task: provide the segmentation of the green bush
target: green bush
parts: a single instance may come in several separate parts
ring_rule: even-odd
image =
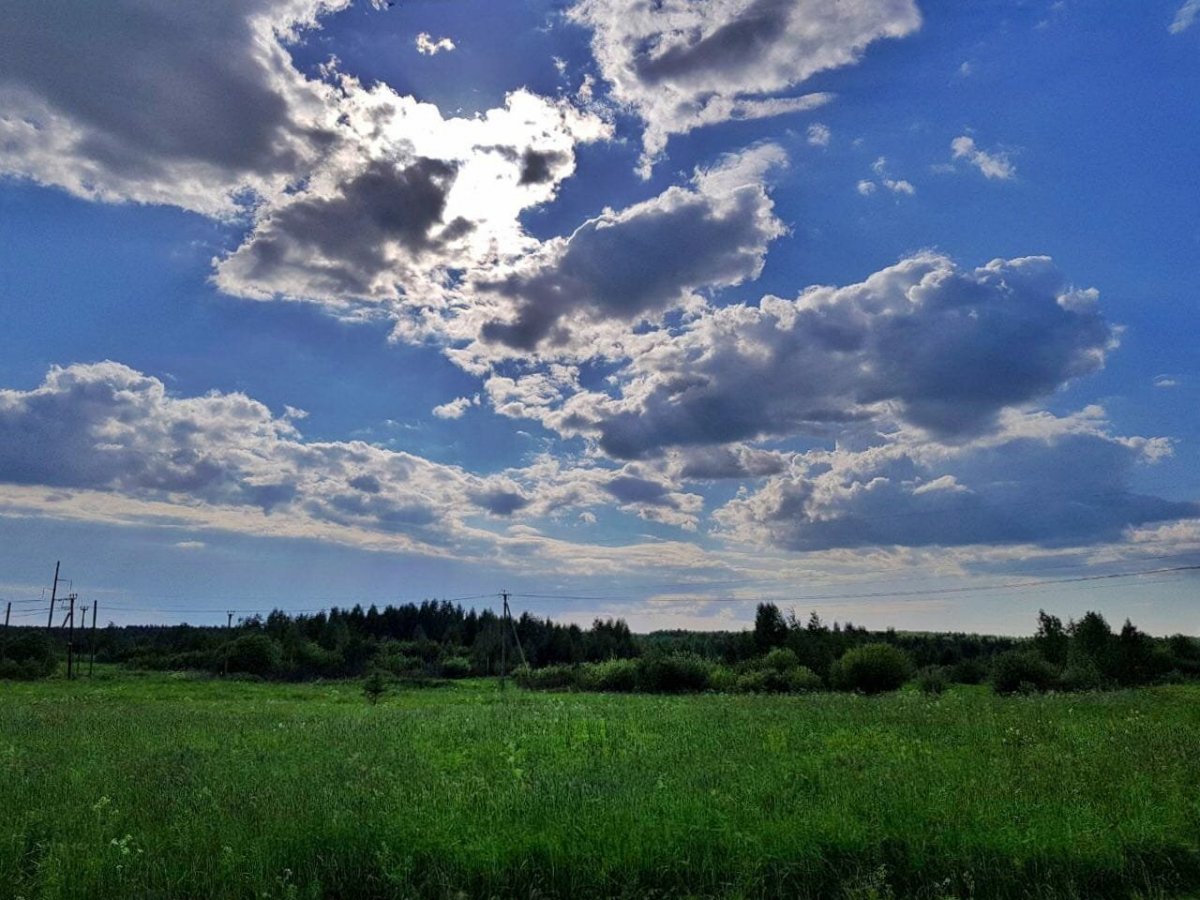
[[[294,647],[292,664],[294,669],[294,674],[300,677],[334,677],[341,673],[344,662],[341,654],[334,650],[327,650],[314,641],[301,641]]]
[[[364,681],[363,686],[363,693],[368,702],[372,705],[376,705],[385,693],[387,689],[387,682],[383,674],[380,670],[376,669],[369,674]]]
[[[952,682],[960,684],[973,685],[983,684],[988,678],[989,671],[983,662],[978,659],[973,658],[961,660],[950,668],[949,677]]]
[[[721,693],[731,693],[737,691],[737,685],[740,675],[734,668],[724,665],[714,665],[709,674],[709,689]]]
[[[800,660],[796,653],[788,648],[774,648],[757,662],[763,668],[770,669],[782,673],[800,668]]]
[[[883,643],[871,643],[850,650],[833,664],[830,675],[833,686],[838,689],[872,694],[895,690],[902,686],[909,676],[911,665],[906,653],[893,646]]]
[[[712,664],[693,653],[682,652],[669,654],[648,656],[639,660],[638,671],[638,686],[640,690],[652,693],[674,693],[697,692],[707,690]]]
[[[50,641],[42,631],[23,631],[7,641],[4,648],[4,655],[0,663],[0,678],[29,680],[51,676],[57,668],[57,661]]]
[[[798,666],[786,674],[790,683],[789,690],[793,692],[810,692],[821,691],[824,687],[824,683],[818,674],[806,666]]]
[[[928,666],[918,671],[917,680],[919,690],[928,695],[939,695],[945,691],[950,682],[950,671],[947,667],[937,666]]]
[[[264,633],[242,635],[224,646],[224,653],[230,673],[240,673],[266,677],[277,673],[281,667],[282,651],[278,642]]]
[[[468,677],[471,673],[471,665],[469,660],[464,657],[455,656],[451,656],[443,659],[440,664],[440,671],[441,677],[449,679],[459,679]]]
[[[637,690],[639,681],[639,668],[638,661],[634,659],[614,659],[603,662],[581,666],[579,685],[583,690],[627,693]]]
[[[580,671],[575,667],[564,665],[554,665],[535,669],[523,666],[514,671],[513,675],[516,682],[523,687],[538,690],[565,690],[575,688],[578,684],[580,677]]]
[[[1071,661],[1065,668],[1057,680],[1057,686],[1066,691],[1082,691],[1099,690],[1106,686],[1106,680],[1098,668],[1090,659],[1082,658]]]
[[[991,679],[994,690],[1000,694],[1024,693],[1049,690],[1055,683],[1057,674],[1053,666],[1033,650],[1012,650],[995,655],[992,664]]]
[[[778,669],[768,666],[757,666],[749,668],[737,677],[735,689],[741,693],[794,693],[819,690],[823,687],[821,680],[812,670],[802,666],[795,665],[787,669]]]

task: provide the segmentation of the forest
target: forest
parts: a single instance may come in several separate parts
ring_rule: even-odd
[[[285,681],[368,677],[415,683],[483,676],[512,675],[526,688],[661,693],[696,692],[783,693],[833,689],[875,693],[896,689],[912,679],[926,692],[937,693],[950,684],[990,684],[1000,693],[1127,687],[1200,678],[1200,641],[1184,634],[1155,638],[1128,621],[1117,631],[1096,611],[1066,622],[1043,611],[1038,614],[1035,634],[1023,638],[957,633],[874,631],[848,623],[826,623],[815,611],[803,620],[771,603],[758,603],[753,629],[741,631],[661,631],[639,636],[622,619],[596,619],[588,629],[526,614],[513,618],[444,601],[339,609],[308,615],[275,610],[265,617],[249,617],[227,627],[115,625],[75,635],[71,651],[81,672],[84,662],[116,663],[133,669],[198,672]],[[0,677],[35,678],[54,674],[68,656],[67,636],[60,631],[20,628],[0,642]]]

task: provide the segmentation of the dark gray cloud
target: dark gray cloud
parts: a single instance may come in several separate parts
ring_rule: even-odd
[[[758,478],[778,474],[787,468],[787,456],[780,453],[743,446],[713,446],[690,447],[679,452],[673,466],[680,478],[687,480],[712,480]]]
[[[305,79],[293,67],[283,44],[298,29],[315,24],[316,13],[345,5],[346,0],[246,0],[175,4],[122,0],[104,3],[73,3],[14,0],[6,3],[0,37],[0,102],[7,114],[0,122],[0,171],[24,175],[88,196],[173,203],[208,213],[231,210],[230,192],[242,187],[290,182],[332,139],[332,119],[327,110],[328,88]]]
[[[715,170],[697,175],[695,189],[672,188],[654,199],[615,213],[610,212],[587,222],[549,252],[541,264],[498,281],[479,281],[477,290],[507,298],[514,306],[513,319],[484,323],[482,337],[518,350],[532,350],[542,343],[563,346],[571,341],[570,317],[581,316],[596,323],[613,320],[628,324],[653,317],[687,300],[697,289],[732,285],[758,276],[769,241],[783,233],[760,179],[765,168],[783,161],[782,150],[769,145],[727,159]]]
[[[1073,291],[1050,262],[1042,257],[996,262],[975,270],[960,270],[944,257],[927,253],[902,262],[850,287],[809,289],[794,302],[765,297],[759,307],[733,306],[711,311],[677,334],[650,340],[622,374],[624,396],[615,402],[603,397],[574,404],[574,424],[584,430],[593,429],[606,453],[623,460],[652,456],[671,446],[715,445],[767,436],[835,434],[856,421],[894,417],[943,437],[960,438],[988,431],[1002,410],[1041,398],[1071,379],[1098,370],[1114,341],[1114,333],[1096,308],[1094,292]]]
[[[1200,503],[1170,501],[1137,493],[1128,487],[1133,468],[1164,451],[1161,443],[1113,437],[1097,426],[1082,429],[1074,424],[1056,434],[1016,434],[979,444],[954,447],[888,445],[857,453],[812,454],[793,472],[773,478],[754,494],[734,500],[714,516],[733,536],[798,551],[894,545],[910,547],[1032,543],[1047,546],[1085,545],[1120,540],[1125,529],[1149,523],[1200,515]]]
[[[518,183],[522,185],[543,184],[558,180],[561,176],[555,173],[561,172],[564,168],[573,164],[573,160],[569,154],[559,151],[537,151],[532,148],[527,148],[521,157],[521,173]]]
[[[623,503],[658,505],[669,505],[671,490],[667,485],[653,480],[627,475],[614,477],[604,488],[617,499]]]
[[[457,175],[457,164],[420,157],[404,166],[381,160],[371,161],[363,170],[339,183],[330,196],[306,193],[267,210],[251,235],[236,251],[220,263],[220,281],[241,286],[244,292],[257,291],[295,297],[367,298],[392,295],[416,262],[429,253],[445,263],[452,245],[470,233],[474,225],[464,220],[444,221],[447,197]]]

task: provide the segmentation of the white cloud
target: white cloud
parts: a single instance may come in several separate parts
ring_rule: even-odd
[[[657,197],[620,211],[609,210],[580,226],[570,237],[550,241],[506,272],[489,269],[474,276],[470,283],[469,310],[459,324],[466,339],[482,336],[471,352],[493,359],[505,356],[528,358],[529,351],[541,350],[556,357],[587,358],[621,351],[607,345],[625,340],[630,325],[658,319],[665,311],[703,304],[697,291],[735,285],[759,276],[769,242],[785,233],[762,181],[769,170],[787,162],[781,149],[768,143],[724,158],[717,166],[696,171],[690,187],[671,187]]]
[[[221,218],[252,217],[253,228],[242,245],[216,263],[215,283],[227,293],[254,298],[284,297],[320,301],[347,315],[394,301],[438,302],[450,275],[494,254],[519,255],[535,246],[518,221],[522,212],[553,198],[560,183],[574,171],[576,144],[608,138],[612,127],[596,115],[577,110],[568,99],[546,100],[521,89],[509,94],[503,107],[470,117],[443,117],[436,106],[399,95],[382,82],[367,86],[340,71],[336,57],[319,67],[319,77],[308,78],[294,66],[290,48],[326,16],[344,9],[350,0],[218,0],[167,10],[128,0],[66,11],[54,4],[17,0],[0,42],[0,173],[26,177],[93,200],[169,204]],[[428,41],[428,49],[449,49],[448,41]]]
[[[872,170],[879,178],[882,186],[893,193],[911,196],[917,192],[915,186],[907,180],[891,178],[887,157],[879,156],[871,166]],[[864,196],[870,196],[875,190],[877,186],[874,182],[864,179],[858,183],[858,192]]]
[[[1175,376],[1166,374],[1161,374],[1154,377],[1153,382],[1154,387],[1162,389],[1170,389],[1178,386],[1180,382]]]
[[[976,269],[960,269],[944,256],[926,252],[904,260],[852,286],[807,288],[793,301],[767,295],[755,306],[738,304],[702,311],[677,330],[656,330],[628,340],[628,364],[613,374],[611,391],[579,391],[560,403],[556,395],[522,412],[565,434],[592,435],[605,453],[623,459],[655,457],[670,447],[710,446],[769,437],[840,435],[876,430],[898,420],[958,440],[988,432],[1005,409],[1022,406],[1059,388],[1067,381],[1100,369],[1116,335],[1097,310],[1094,292],[1073,290],[1047,257],[997,260]]]
[[[415,43],[418,53],[432,56],[444,51],[452,51],[456,49],[455,43],[448,37],[443,37],[435,41],[428,32],[420,32],[417,37]]]
[[[741,495],[713,514],[722,533],[734,540],[806,551],[862,546],[940,546],[1018,544],[1077,546],[1121,539],[1131,527],[1198,515],[1200,504],[1168,501],[1131,492],[1126,484],[1135,465],[1155,463],[1170,446],[1162,439],[1113,437],[1100,411],[1065,417],[1008,414],[997,433],[979,441],[942,445],[902,431],[882,444],[858,450],[811,451],[795,458],[790,471],[771,478],[757,491]]]
[[[434,407],[432,411],[433,415],[445,419],[460,419],[470,407],[479,405],[479,395],[472,398],[464,397],[459,397],[440,405]]]
[[[1186,0],[1178,10],[1169,28],[1169,33],[1176,34],[1184,32],[1192,26],[1200,15],[1200,0]]]
[[[521,229],[520,212],[554,197],[560,182],[575,171],[574,145],[607,137],[610,127],[592,115],[578,112],[565,101],[549,101],[523,90],[508,95],[504,106],[471,118],[444,118],[436,106],[398,95],[384,84],[365,89],[355,79],[341,77],[344,141],[299,191],[257,210],[254,229],[238,249],[216,263],[215,284],[227,293],[254,298],[279,297],[321,301],[339,312],[403,302],[415,305],[438,304],[444,296],[448,270],[530,252],[537,244]]]
[[[356,441],[306,441],[291,421],[243,394],[211,392],[197,397],[171,397],[162,381],[111,361],[52,368],[41,385],[29,391],[0,390],[0,514],[46,514],[105,521],[215,528],[246,533],[317,537],[350,544],[431,554],[492,555],[504,538],[487,523],[578,515],[579,511],[608,506],[641,519],[695,531],[704,501],[658,471],[630,463],[617,467],[540,457],[529,466],[482,476],[406,453]]]
[[[964,135],[955,138],[951,144],[952,155],[954,159],[962,159],[975,166],[986,177],[990,179],[1008,180],[1016,176],[1016,169],[1004,152],[987,152],[978,147],[972,138]]]
[[[820,123],[814,123],[807,128],[807,143],[812,146],[825,147],[829,145],[832,136],[829,127]]]
[[[230,216],[238,210],[238,194],[248,191],[271,197],[304,175],[325,153],[338,132],[335,91],[327,84],[307,79],[295,69],[285,46],[316,25],[319,16],[346,6],[349,0],[227,0],[162,7],[129,0],[66,7],[37,0],[14,0],[7,4],[0,55],[0,173],[26,177],[89,199],[171,204],[215,216]]]
[[[881,38],[906,36],[921,26],[920,14],[912,0],[889,0],[832,4],[819,0],[662,0],[580,0],[567,15],[593,30],[592,51],[617,100],[635,110],[646,124],[641,172],[646,176],[672,134],[681,134],[702,126],[735,119],[759,118],[808,109],[830,100],[827,94],[781,97],[782,92],[793,90],[817,73],[857,62],[868,45]]]

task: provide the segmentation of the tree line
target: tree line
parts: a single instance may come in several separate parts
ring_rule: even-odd
[[[914,678],[924,691],[938,692],[948,685],[989,683],[999,692],[1100,689],[1200,678],[1200,642],[1190,636],[1152,637],[1128,622],[1116,633],[1099,613],[1090,612],[1074,622],[1039,612],[1036,632],[1026,639],[961,633],[874,631],[848,623],[825,623],[816,612],[802,620],[770,603],[759,603],[752,630],[711,632],[661,631],[635,636],[623,619],[596,619],[588,629],[525,613],[509,622],[490,610],[475,611],[444,600],[416,604],[339,608],[320,613],[291,615],[281,610],[241,620],[235,627],[110,625],[96,633],[96,660],[146,669],[189,670],[287,680],[360,677],[372,673],[385,678],[424,680],[498,675],[503,665],[529,688],[665,692],[692,691],[790,692],[827,689],[889,691]],[[28,678],[52,675],[66,651],[62,638],[39,629],[16,629],[0,648],[0,678]]]

